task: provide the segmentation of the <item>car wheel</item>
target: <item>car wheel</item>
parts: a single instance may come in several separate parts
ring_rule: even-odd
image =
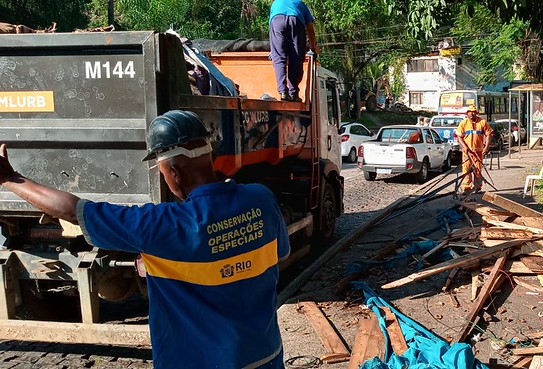
[[[374,112],[377,108],[377,101],[375,96],[371,96],[367,99],[366,104],[366,110],[372,112]]]
[[[429,169],[428,159],[425,158],[422,163],[422,165],[421,170],[417,173],[415,175],[415,179],[417,183],[421,184],[427,181],[428,177],[428,173]]]
[[[365,180],[370,181],[374,181],[376,178],[377,173],[375,172],[363,171]]]
[[[451,169],[451,153],[449,152],[442,166],[442,172],[444,173]]]
[[[357,153],[355,148],[353,147],[352,147],[347,157],[347,162],[352,163],[356,162],[357,160]]]

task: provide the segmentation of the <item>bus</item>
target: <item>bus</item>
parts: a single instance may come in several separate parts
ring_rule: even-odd
[[[477,107],[480,117],[489,121],[500,119],[509,119],[509,92],[495,92],[480,90],[449,90],[440,93],[438,111],[438,115],[450,115],[465,116],[468,106],[473,105]],[[518,113],[518,97],[513,93],[511,101],[512,109],[511,113],[513,117],[517,117]]]

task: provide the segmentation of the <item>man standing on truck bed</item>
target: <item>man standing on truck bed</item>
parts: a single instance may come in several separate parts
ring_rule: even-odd
[[[470,105],[467,110],[467,117],[460,122],[456,130],[455,134],[462,147],[463,155],[462,172],[466,175],[472,168],[472,173],[465,176],[463,182],[463,193],[467,194],[475,188],[476,192],[482,191],[482,172],[483,158],[489,150],[490,142],[490,137],[493,132],[492,128],[486,120],[482,119],[477,116],[478,111],[475,105]]]
[[[126,206],[88,201],[71,194],[38,184],[14,171],[9,162],[5,144],[0,146],[0,184],[41,210],[53,216],[80,225],[86,240],[92,246],[141,254],[146,267],[150,306],[149,315],[154,368],[228,368],[283,368],[282,344],[276,315],[278,270],[278,261],[288,256],[290,251],[286,226],[274,196],[266,187],[258,184],[241,185],[232,181],[218,182],[214,172],[208,133],[201,119],[194,113],[176,110],[157,117],[149,125],[147,138],[148,154],[144,160],[156,159],[159,169],[171,191],[185,201],[137,206]]]
[[[319,52],[316,42],[314,27],[313,23],[314,19],[305,3],[300,0],[274,0],[271,7],[270,12],[269,36],[270,40],[271,58],[273,62],[278,91],[282,100],[287,101],[302,101],[299,95],[299,85],[303,76],[303,64],[305,59],[306,49],[306,29],[310,49],[316,53]]]

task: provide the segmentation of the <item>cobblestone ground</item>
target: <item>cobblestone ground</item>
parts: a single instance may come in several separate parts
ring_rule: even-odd
[[[336,242],[362,223],[372,218],[375,212],[384,208],[402,196],[409,193],[419,187],[415,182],[412,176],[406,175],[379,175],[375,181],[368,181],[364,180],[362,172],[358,169],[356,164],[348,164],[344,163],[342,169],[342,175],[345,179],[345,193],[344,198],[345,212],[343,216],[338,219],[336,230]],[[430,172],[430,178],[434,177],[439,173],[435,172]]]
[[[152,368],[151,352],[150,348],[142,348],[120,347],[89,345],[73,345],[29,342],[5,341],[0,343],[0,368],[12,368],[16,369],[31,368],[59,368],[63,369],[96,368]],[[412,177],[406,175],[378,177],[376,181],[370,182],[364,180],[362,174],[355,164],[343,164],[342,174],[345,178],[345,214],[339,218],[337,223],[335,241],[339,240],[363,222],[371,218],[373,214],[418,187]]]

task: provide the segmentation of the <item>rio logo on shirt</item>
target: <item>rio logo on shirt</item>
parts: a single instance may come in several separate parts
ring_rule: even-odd
[[[235,265],[229,264],[225,264],[220,270],[220,271],[222,278],[228,278],[233,276],[237,273],[245,272],[246,271],[251,269],[252,264],[253,263],[249,260],[245,261],[241,261],[234,264]]]

